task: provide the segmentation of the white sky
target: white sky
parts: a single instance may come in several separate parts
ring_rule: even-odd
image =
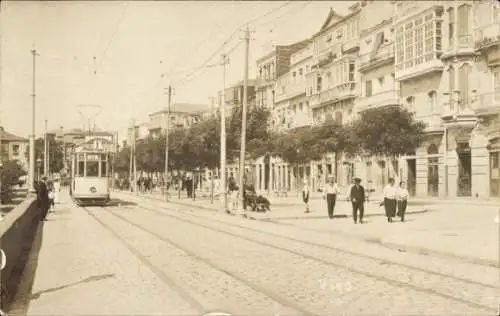
[[[32,49],[34,44],[40,55],[36,61],[36,99],[36,134],[44,133],[44,120],[48,120],[48,129],[82,127],[83,122],[76,105],[87,104],[100,104],[102,110],[95,122],[101,128],[118,131],[122,139],[131,119],[146,120],[147,114],[166,106],[167,98],[164,89],[170,82],[175,90],[172,102],[199,103],[208,104],[208,96],[215,96],[222,85],[222,71],[220,67],[207,68],[197,72],[187,81],[186,76],[208,59],[239,26],[251,19],[261,16],[287,2],[190,1],[182,2],[97,1],[45,2],[9,1],[2,6],[0,29],[2,33],[1,46],[1,121],[6,130],[21,136],[27,136],[31,130]],[[250,43],[249,78],[255,77],[255,60],[271,50],[272,44],[287,44],[307,38],[319,29],[331,8],[344,15],[353,1],[294,2],[252,23],[253,39]],[[230,54],[231,63],[228,69],[228,85],[243,79],[243,43]],[[238,31],[222,51],[216,54],[209,64],[217,63],[221,52],[228,51],[241,41]],[[161,78],[161,73],[169,71],[172,75]]]

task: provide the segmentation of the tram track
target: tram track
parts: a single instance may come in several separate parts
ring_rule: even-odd
[[[198,262],[209,267],[249,288],[255,292],[260,293],[289,310],[288,313],[292,311],[300,312],[296,315],[318,315],[301,307],[292,301],[283,299],[277,295],[253,282],[218,266],[210,260],[202,257],[171,239],[156,233],[153,231],[139,225],[110,210],[112,207],[98,207],[99,210],[105,212],[137,229],[147,233],[160,241],[168,244],[184,253]],[[164,283],[170,287],[175,291],[188,303],[196,310],[202,314],[210,312],[211,308],[206,308],[204,303],[187,289],[179,284],[170,276],[159,268],[135,246],[104,221],[87,207],[81,207],[84,211],[107,231],[109,232],[118,240],[142,263],[147,267]],[[238,315],[237,311],[229,315]]]
[[[153,213],[159,216],[164,216],[219,233],[299,256],[325,264],[330,266],[349,270],[353,273],[361,275],[393,285],[432,295],[437,295],[445,299],[461,303],[490,312],[498,312],[491,302],[492,297],[479,297],[484,294],[493,296],[498,294],[498,287],[490,284],[475,281],[408,265],[350,251],[337,247],[320,244],[248,227],[193,214],[184,214],[180,216],[160,211],[155,208],[138,205],[136,207]],[[391,271],[396,268],[409,270],[411,275],[420,274],[422,282],[434,279],[434,283],[430,282],[432,286],[410,281],[406,282],[399,280],[397,276],[391,278]],[[377,270],[384,270],[389,273],[381,274],[375,271],[371,272],[355,267],[361,260],[370,261]],[[274,238],[274,242],[280,239],[295,244],[291,246],[282,246],[277,243],[269,242],[269,237]],[[224,229],[194,221],[193,219],[202,220],[224,226]],[[336,261],[329,258],[321,253],[318,249],[336,254]],[[243,236],[235,230],[250,232],[253,237]],[[478,297],[470,298],[474,294],[466,295],[467,291],[477,293]],[[309,247],[309,252],[313,247],[318,248],[314,254],[307,253]],[[172,209],[161,207],[160,208],[171,213]],[[345,257],[339,259],[339,254]],[[447,283],[439,286],[440,282]]]

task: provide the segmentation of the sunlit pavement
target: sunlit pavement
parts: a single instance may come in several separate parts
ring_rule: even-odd
[[[490,315],[497,312],[498,298],[497,268],[469,263],[451,258],[443,258],[399,251],[347,236],[330,234],[235,216],[123,194],[114,194],[115,201],[108,207],[76,208],[65,202],[49,215],[49,221],[45,223],[36,272],[28,269],[22,286],[29,301],[25,306],[29,315],[68,315],[72,314],[115,315],[199,315],[214,311],[227,312],[234,315],[322,315],[343,314],[370,315],[390,314],[394,315],[425,314],[441,315],[460,314]],[[354,226],[349,219],[339,219],[353,229],[366,229],[375,222]],[[29,289],[29,276],[34,276],[33,289]],[[388,227],[383,218],[376,220]]]
[[[480,205],[464,203],[445,204],[440,201],[431,200],[427,202],[421,200],[409,204],[404,224],[397,217],[393,223],[388,223],[384,215],[384,209],[378,205],[378,200],[367,203],[365,207],[365,224],[353,226],[351,206],[344,198],[337,201],[334,220],[328,219],[325,202],[318,199],[311,201],[311,212],[305,214],[303,206],[298,203],[273,207],[271,212],[265,213],[247,212],[248,216],[254,219],[272,222],[281,225],[289,225],[300,229],[300,234],[305,234],[309,231],[319,231],[325,233],[354,237],[373,243],[380,243],[390,247],[405,251],[413,251],[423,253],[432,252],[438,255],[446,255],[455,256],[469,261],[492,265],[499,265],[499,235],[500,227],[497,220],[500,213],[500,206],[487,201]],[[172,199],[173,203],[183,203],[180,205],[201,207],[211,210],[220,210],[220,202],[216,199],[212,204],[209,199],[200,199],[196,201]],[[153,195],[145,195],[145,199],[159,201],[163,198]],[[122,197],[130,197],[129,193],[123,193]]]

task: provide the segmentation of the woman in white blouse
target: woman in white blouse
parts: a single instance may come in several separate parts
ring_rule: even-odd
[[[397,189],[394,184],[395,184],[395,179],[391,178],[390,177],[388,185],[386,185],[383,191],[384,197],[384,202],[385,212],[388,222],[392,222],[392,218],[395,217],[396,213],[397,201]]]
[[[404,182],[400,182],[400,186],[397,190],[397,203],[398,209],[397,216],[401,217],[400,218],[403,223],[404,221],[405,212],[407,207],[407,202],[409,194],[408,190],[405,188],[405,184]]]

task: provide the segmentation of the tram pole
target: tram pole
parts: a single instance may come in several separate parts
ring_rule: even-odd
[[[132,130],[133,136],[133,151],[132,149],[133,155],[133,182],[134,194],[137,195],[138,195],[137,188],[137,164],[136,145],[136,127],[135,118],[133,121],[133,132]]]
[[[166,126],[165,131],[166,129],[165,152],[165,200],[167,201],[169,200],[168,187],[169,187],[168,180],[169,180],[168,175],[169,153],[169,143],[170,121],[170,114],[171,104],[172,88],[169,84],[169,87],[167,88],[168,94],[167,115],[166,122]]]

